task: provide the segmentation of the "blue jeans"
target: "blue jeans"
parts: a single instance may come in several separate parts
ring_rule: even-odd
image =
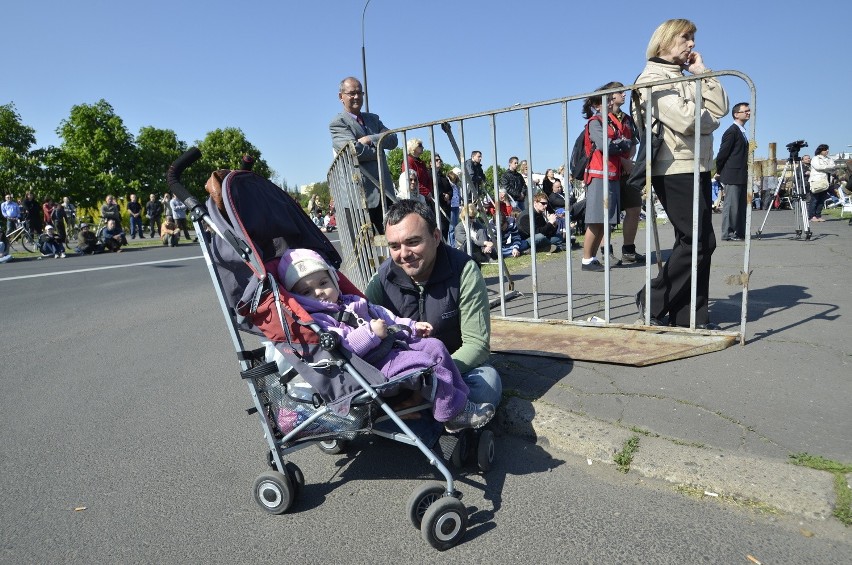
[[[564,242],[560,236],[546,236],[540,233],[535,233],[534,238],[537,252],[545,251],[549,251],[549,246],[554,245],[561,248],[564,246]]]
[[[817,217],[821,217],[825,201],[828,196],[828,191],[824,191],[817,193],[811,193],[811,198],[808,204],[808,210],[809,218]]]
[[[492,367],[488,365],[483,365],[461,375],[469,389],[468,399],[475,403],[490,403],[496,408],[500,403],[502,396],[502,382],[499,373]]]
[[[144,237],[142,226],[142,222],[141,217],[136,217],[130,216],[130,234],[132,238],[136,238],[137,234],[141,237]]]
[[[449,225],[448,242],[449,246],[455,248],[455,227],[459,221],[459,207],[450,207],[450,214]]]

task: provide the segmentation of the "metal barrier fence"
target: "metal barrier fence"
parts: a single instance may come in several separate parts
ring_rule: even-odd
[[[652,87],[687,82],[695,82],[695,129],[700,132],[702,99],[701,78],[729,76],[741,79],[750,90],[750,148],[748,158],[748,188],[753,184],[755,126],[757,117],[756,90],[750,77],[737,71],[726,70],[685,77],[630,85],[445,119],[413,125],[384,132],[378,143],[391,134],[401,134],[400,146],[405,154],[408,136],[416,130],[427,130],[430,147],[436,148],[435,126],[439,127],[446,135],[461,168],[462,206],[472,203],[480,210],[486,199],[499,203],[499,180],[493,177],[493,194],[476,194],[465,169],[465,125],[486,120],[490,127],[494,177],[498,170],[497,116],[523,114],[528,167],[526,203],[531,206],[535,191],[533,180],[533,132],[530,110],[549,107],[561,107],[562,162],[567,173],[573,139],[568,134],[569,123],[568,114],[569,103],[581,101],[593,95],[603,96],[602,107],[606,109],[610,95],[627,90],[638,90],[646,105],[645,115],[651,116],[652,102],[650,94]],[[388,254],[385,240],[370,224],[363,197],[363,175],[368,175],[358,164],[354,144],[349,144],[337,154],[329,170],[328,181],[336,209],[344,262],[342,269],[357,286],[363,288]],[[560,306],[554,309],[554,280],[540,281],[536,242],[531,238],[530,262],[526,312],[508,312],[507,302],[517,294],[502,253],[498,252],[499,274],[496,293],[500,298],[492,301],[492,310],[499,305],[499,316],[506,319],[545,320],[552,316],[562,322],[584,325],[632,326],[636,325],[612,321],[612,300],[611,267],[608,253],[604,253],[603,318],[584,319],[590,293],[576,289],[572,266],[575,261],[567,241],[568,252],[564,254],[564,300],[557,300]],[[645,249],[647,254],[644,283],[647,290],[652,279],[652,245],[657,239],[654,195],[650,187],[651,162],[646,162],[645,221]],[[745,341],[751,224],[751,193],[749,189],[742,270],[734,283],[743,286],[739,331],[718,333],[737,336],[742,345]],[[695,327],[697,245],[692,245],[690,328],[654,328],[658,331],[708,333]],[[700,156],[700,135],[695,135],[694,162],[692,241],[697,241]],[[432,154],[433,199],[437,221],[442,222],[434,150]],[[604,219],[608,214],[608,147],[602,147],[604,167]],[[499,205],[495,205],[494,234],[498,247],[502,237]],[[394,194],[394,187],[386,187],[377,179],[372,179],[384,194]],[[610,230],[604,229],[603,249],[610,249]],[[566,207],[565,229],[571,226],[570,207]],[[651,143],[651,127],[645,127],[646,145]],[[656,249],[657,267],[662,268],[661,253]],[[650,308],[646,308],[644,324],[650,324]],[[387,157],[379,151],[379,170]],[[533,219],[530,213],[529,233],[534,233]],[[608,117],[602,114],[603,125],[606,132]],[[548,300],[547,308],[542,305],[543,292]],[[469,236],[466,250],[471,253]],[[458,130],[458,143],[452,130]],[[407,168],[405,155],[401,167]],[[578,310],[578,300],[584,303]]]

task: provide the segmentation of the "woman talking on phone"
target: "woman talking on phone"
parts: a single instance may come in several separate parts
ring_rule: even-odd
[[[713,163],[713,131],[719,127],[720,121],[728,112],[729,103],[727,95],[717,78],[701,78],[700,132],[695,132],[696,112],[696,81],[656,86],[651,88],[652,116],[645,116],[644,89],[636,89],[639,97],[633,105],[637,124],[649,127],[658,120],[662,123],[663,142],[652,165],[652,186],[664,208],[674,229],[675,239],[669,259],[650,286],[650,301],[645,295],[644,287],[637,293],[636,302],[642,316],[646,305],[650,312],[651,324],[688,327],[690,323],[691,275],[692,246],[697,245],[697,260],[696,327],[703,329],[720,329],[709,321],[708,302],[711,256],[716,246],[715,235],[712,225],[711,174]],[[681,77],[686,72],[698,76],[711,72],[705,65],[703,56],[694,50],[696,25],[687,19],[673,19],[663,22],[654,32],[646,49],[647,65],[636,82],[641,83]],[[698,215],[698,240],[693,242],[693,199],[695,148],[696,136],[700,136]]]

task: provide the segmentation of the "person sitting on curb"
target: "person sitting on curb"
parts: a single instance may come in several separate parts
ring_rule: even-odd
[[[501,233],[502,241],[501,252],[504,257],[519,257],[530,248],[529,242],[521,236],[520,232],[517,226],[517,222],[514,216],[501,216]],[[496,234],[496,231],[494,220],[491,220],[490,225]]]
[[[98,240],[96,234],[92,232],[88,223],[80,223],[80,230],[77,237],[77,245],[76,252],[80,254],[89,254],[91,255],[103,252],[103,245]]]
[[[121,246],[127,245],[127,240],[124,232],[120,225],[118,225],[114,219],[109,219],[106,226],[103,231],[102,235],[104,250],[118,253],[122,252]]]
[[[163,246],[176,247],[180,239],[180,229],[172,216],[170,216],[161,224],[160,233]]]
[[[467,253],[467,244],[468,222],[471,235],[471,256],[478,266],[497,259],[497,252],[492,241],[489,238],[486,230],[486,226],[477,218],[476,208],[476,204],[469,204],[465,207],[462,207],[459,221],[454,229],[455,245],[457,249]]]
[[[47,225],[45,228],[44,233],[39,236],[38,247],[41,252],[41,257],[65,258],[66,256],[65,249],[61,239],[57,233],[53,225]]]

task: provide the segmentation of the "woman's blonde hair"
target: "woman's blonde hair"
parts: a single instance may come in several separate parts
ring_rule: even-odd
[[[670,19],[659,25],[652,35],[646,51],[646,59],[650,59],[654,57],[658,57],[660,53],[671,45],[676,37],[684,33],[695,34],[697,28],[692,21],[685,19]]]
[[[477,216],[477,212],[476,205],[470,202],[467,206],[462,205],[460,208],[460,219],[470,218],[474,218]]]
[[[408,154],[412,154],[417,147],[422,145],[422,140],[416,138],[412,138],[407,141],[407,150]]]

